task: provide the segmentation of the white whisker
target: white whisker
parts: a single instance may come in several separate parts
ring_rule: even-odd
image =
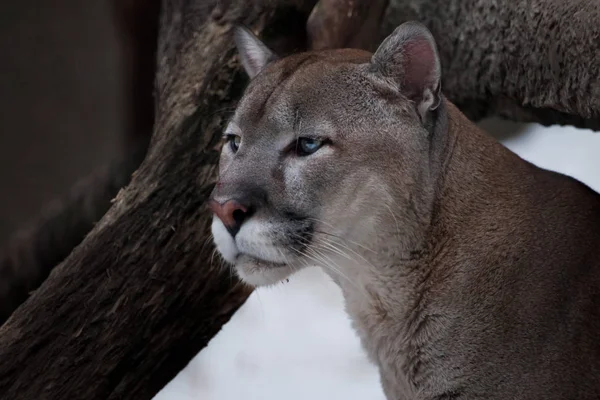
[[[310,249],[314,254],[319,256],[323,261],[323,266],[330,269],[337,274],[348,281],[353,286],[360,291],[361,289],[353,280],[342,271],[341,267],[330,258],[315,249]]]
[[[375,253],[375,251],[359,243],[343,237],[330,232],[320,231],[315,231],[315,232],[335,237],[346,242],[362,248],[365,250]],[[332,225],[324,221],[320,220],[316,218],[309,217],[306,219],[319,223],[326,225],[332,229],[335,230],[336,228]]]
[[[374,270],[376,270],[376,267],[362,255],[350,247],[345,245],[342,243],[334,242],[331,238],[327,238],[329,241],[328,243],[332,245],[336,245],[341,247],[351,252],[357,256],[359,258],[366,263]],[[321,238],[321,242],[325,243],[325,238]]]
[[[212,265],[213,264],[215,255],[218,254],[218,250],[216,247],[212,252],[210,260],[210,264]]]
[[[390,204],[385,203],[385,205],[392,216],[395,222],[396,228],[396,234],[399,235],[400,235],[400,226],[398,221],[392,209],[389,205]]]
[[[322,239],[319,240],[319,241],[314,244],[319,247],[324,249],[328,249],[343,257],[348,259],[349,260],[353,260],[353,258],[349,256],[349,255],[338,248],[332,243],[327,242]]]

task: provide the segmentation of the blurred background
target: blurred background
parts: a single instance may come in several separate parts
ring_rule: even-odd
[[[129,142],[131,123],[124,89],[131,87],[130,65],[109,2],[92,2],[69,0],[56,0],[52,2],[37,2],[35,7],[25,2],[3,2],[0,11],[0,245],[17,229],[34,220],[49,202],[64,195],[76,181],[117,156]],[[340,292],[318,269],[306,269],[281,286],[257,290],[209,345],[155,398],[161,400],[223,400],[243,398],[247,400],[270,399],[383,399],[376,368],[367,361],[345,313]],[[600,134],[568,127],[542,127],[536,124],[519,124],[498,120],[486,120],[481,124],[511,149],[535,164],[571,175],[600,191]]]
[[[35,219],[46,204],[67,192],[77,179],[87,176],[96,168],[115,156],[121,150],[125,127],[124,102],[122,94],[125,76],[123,72],[125,64],[118,43],[117,29],[109,2],[64,0],[31,3],[10,1],[0,4],[0,243],[4,242],[14,230]]]

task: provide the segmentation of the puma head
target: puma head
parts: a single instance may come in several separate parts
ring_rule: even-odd
[[[436,46],[431,34],[423,25],[412,22],[398,27],[373,54],[360,50],[332,50],[302,53],[280,59],[263,43],[248,30],[237,27],[234,35],[243,67],[252,79],[224,132],[225,141],[219,164],[219,178],[209,202],[214,215],[212,231],[217,248],[225,260],[234,265],[242,280],[254,285],[267,285],[279,282],[303,266],[318,265],[334,269],[341,268],[342,260],[362,258],[366,249],[376,252],[393,251],[383,241],[410,234],[410,225],[417,223],[428,189],[422,185],[428,174],[431,131],[428,127],[432,114],[440,104],[441,69]]]

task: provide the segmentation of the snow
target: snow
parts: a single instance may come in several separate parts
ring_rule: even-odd
[[[330,400],[350,400],[357,399],[385,400],[378,378],[377,370],[367,359],[344,311],[341,292],[319,269],[313,268],[303,270],[290,278],[289,282],[275,287],[256,290],[216,337],[156,396],[154,400],[266,400],[295,399]],[[536,124],[521,124],[489,119],[481,124],[509,148],[536,165],[570,175],[600,192],[600,133],[557,126],[546,128]]]

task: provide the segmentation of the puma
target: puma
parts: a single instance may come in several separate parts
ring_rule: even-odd
[[[275,284],[304,266],[321,266],[341,288],[349,315],[368,355],[378,366],[387,399],[536,399],[600,399],[600,195],[570,177],[538,168],[514,154],[473,124],[441,94],[441,68],[435,41],[425,26],[414,22],[400,25],[373,54],[360,50],[342,49],[297,54],[280,59],[248,30],[236,27],[235,38],[243,66],[252,79],[226,129],[218,179],[209,204],[214,215],[212,231],[218,251],[246,283],[257,286]]]

